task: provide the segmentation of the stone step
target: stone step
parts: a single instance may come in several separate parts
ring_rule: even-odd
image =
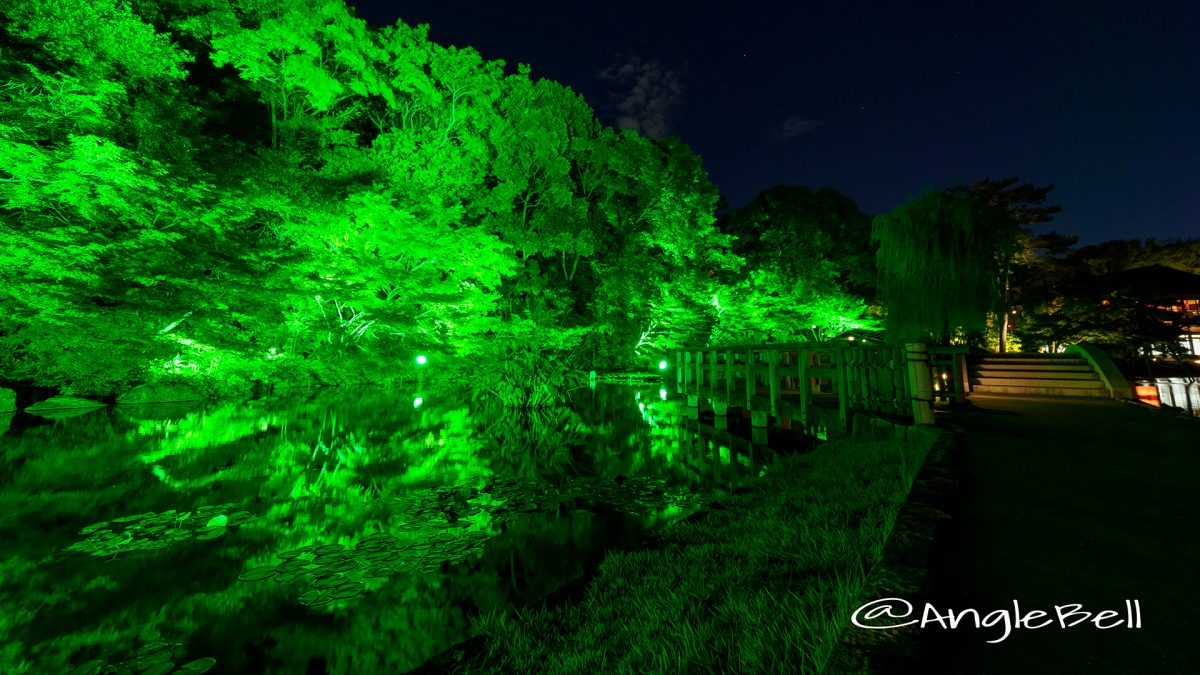
[[[1005,354],[992,353],[978,354],[972,355],[972,358],[980,358],[984,359],[997,358],[1003,359],[1010,358],[1050,360],[1057,359],[1073,359],[1082,358],[1078,354],[1066,353],[1036,353],[1010,352]]]
[[[1021,387],[1038,388],[1048,387],[1074,389],[1105,389],[1104,384],[1099,378],[1085,380],[1079,379],[1041,379],[1025,377],[1019,378],[974,377],[972,381],[973,389],[982,386]]]
[[[995,368],[977,369],[971,376],[979,378],[1001,378],[1067,380],[1089,380],[1098,379],[1096,373],[1090,369],[1080,370],[1014,370]]]
[[[1077,397],[1110,398],[1109,392],[1105,388],[1093,389],[1065,388],[1039,386],[1035,387],[1019,386],[974,385],[971,394],[1003,394],[1029,396],[1064,396]]]
[[[1084,359],[1077,357],[1066,357],[1058,356],[1051,358],[1028,358],[1024,356],[986,356],[975,360],[974,362],[980,365],[999,364],[1019,364],[1039,366],[1060,365],[1071,365],[1088,364]]]
[[[980,372],[1003,371],[1028,371],[1051,372],[1093,372],[1092,366],[1084,362],[1066,363],[1039,363],[1035,364],[1014,362],[990,362],[975,365],[972,369]]]

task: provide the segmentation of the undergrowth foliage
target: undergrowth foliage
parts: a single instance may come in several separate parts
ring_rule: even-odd
[[[913,434],[910,441],[834,441],[814,452],[782,460],[751,492],[723,500],[725,508],[677,523],[659,535],[653,548],[609,554],[581,601],[481,615],[473,626],[486,639],[485,647],[456,663],[457,672],[631,673],[707,671],[749,673],[818,673],[825,667],[894,526],[899,511],[934,438]]]

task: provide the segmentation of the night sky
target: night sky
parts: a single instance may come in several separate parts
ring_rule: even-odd
[[[605,123],[636,128],[652,136],[677,135],[701,155],[714,182],[733,206],[745,205],[762,189],[781,183],[834,188],[854,199],[868,215],[886,211],[925,189],[1016,175],[1037,185],[1056,184],[1051,196],[1064,210],[1046,229],[1079,235],[1083,245],[1115,238],[1200,238],[1200,2],[961,2],[695,3],[670,3],[675,10],[661,9],[655,3],[519,2],[462,3],[445,0],[349,0],[372,25],[428,23],[435,43],[474,47],[486,58],[531,64],[534,76],[553,78],[585,96]]]

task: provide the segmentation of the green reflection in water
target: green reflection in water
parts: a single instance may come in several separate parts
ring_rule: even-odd
[[[4,435],[0,459],[0,534],[9,544],[0,555],[0,673],[52,672],[72,666],[120,665],[121,672],[213,667],[225,671],[302,672],[309,659],[323,658],[330,673],[402,673],[466,637],[471,613],[535,601],[596,565],[606,549],[632,545],[642,532],[692,512],[708,494],[756,479],[768,456],[750,456],[695,433],[679,400],[661,400],[657,383],[644,389],[604,384],[577,392],[572,405],[522,415],[454,391],[438,391],[417,409],[399,392],[337,390],[207,406],[144,406],[99,410],[77,418],[35,421],[19,416]]]

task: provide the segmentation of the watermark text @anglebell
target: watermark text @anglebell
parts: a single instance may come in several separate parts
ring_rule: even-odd
[[[1081,604],[1054,605],[1052,610],[1024,610],[1015,599],[1011,609],[999,609],[984,613],[976,609],[940,610],[930,603],[926,603],[919,618],[915,618],[915,611],[912,603],[900,598],[883,598],[868,603],[858,608],[851,617],[852,623],[859,628],[875,630],[891,629],[909,626],[927,627],[936,626],[944,629],[969,628],[997,628],[1003,634],[987,643],[993,644],[1005,641],[1015,630],[1033,630],[1056,627],[1062,629],[1079,627],[1106,630],[1117,628],[1138,629],[1142,627],[1140,600],[1125,600],[1124,611],[1111,609],[1092,611],[1085,610]]]

